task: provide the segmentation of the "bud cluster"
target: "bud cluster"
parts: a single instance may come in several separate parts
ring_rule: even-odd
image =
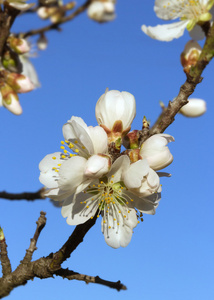
[[[87,11],[88,17],[95,21],[102,23],[114,20],[116,15],[115,14],[115,0],[92,0],[90,4]]]
[[[0,74],[0,106],[5,106],[8,110],[16,115],[20,115],[22,112],[22,108],[19,102],[18,93],[24,93],[34,90],[35,86],[29,77],[23,74],[23,65],[20,58],[22,56],[30,51],[30,46],[25,39],[15,37],[11,35],[7,40],[5,47],[5,51],[4,51],[1,59]]]

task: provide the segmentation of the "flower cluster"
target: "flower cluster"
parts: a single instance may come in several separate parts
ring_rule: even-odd
[[[156,0],[155,2],[154,11],[158,17],[164,20],[173,20],[179,18],[181,19],[177,22],[175,22],[170,24],[158,25],[154,27],[142,25],[141,30],[146,34],[152,38],[162,41],[170,41],[183,35],[185,29],[191,31],[192,39],[203,39],[204,35],[200,26],[205,22],[212,20],[212,12],[209,12],[213,6],[214,2],[213,0]]]
[[[160,200],[161,193],[160,177],[168,173],[155,172],[167,166],[174,160],[167,146],[169,142],[174,141],[173,137],[167,134],[156,134],[147,139],[144,143],[140,145],[140,135],[138,130],[130,131],[131,125],[136,113],[135,97],[131,93],[111,90],[102,95],[96,105],[96,116],[99,126],[89,126],[79,117],[72,116],[70,120],[63,126],[64,141],[60,142],[62,151],[47,155],[40,163],[40,181],[47,187],[46,194],[51,199],[62,202],[62,215],[66,218],[69,225],[78,225],[88,220],[102,216],[101,228],[107,244],[114,248],[127,246],[131,240],[133,229],[139,222],[143,213],[154,214]],[[122,142],[126,149],[121,153]]]
[[[10,35],[7,41],[5,49],[1,58],[0,67],[0,106],[4,106],[11,112],[19,116],[22,112],[22,108],[19,102],[18,93],[25,93],[31,91],[40,85],[34,68],[27,57],[30,50],[30,46],[25,39],[15,37]]]

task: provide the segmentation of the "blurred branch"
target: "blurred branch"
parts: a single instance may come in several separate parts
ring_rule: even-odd
[[[95,223],[97,218],[90,219],[86,222],[77,226],[65,244],[61,248],[60,250],[54,253],[50,253],[47,257],[42,257],[35,261],[31,261],[33,253],[36,249],[36,244],[40,234],[46,223],[45,213],[41,212],[39,218],[37,222],[37,227],[34,236],[31,240],[29,248],[26,250],[26,254],[18,267],[11,274],[11,268],[9,272],[4,272],[4,276],[0,280],[0,299],[9,295],[12,290],[16,287],[26,284],[28,280],[31,280],[38,276],[41,279],[47,278],[51,278],[55,275],[60,276],[69,280],[74,280],[74,279],[82,281],[100,284],[113,288],[119,291],[124,290],[127,288],[119,281],[113,282],[102,279],[98,276],[95,277],[82,274],[66,269],[62,269],[61,265],[71,254],[83,240],[83,239],[86,234]]]
[[[36,192],[32,192],[14,193],[8,193],[5,191],[0,192],[0,198],[6,199],[9,200],[21,200],[34,201],[38,199],[44,199],[47,197],[44,194],[45,189],[43,188]]]
[[[87,0],[84,4],[76,9],[76,11],[69,15],[62,18],[60,21],[49,25],[35,30],[31,30],[27,32],[23,33],[20,34],[20,36],[24,38],[35,35],[40,34],[41,34],[50,30],[60,30],[59,26],[62,24],[72,20],[73,19],[81,13],[85,11],[90,3],[91,1],[92,0]]]
[[[187,79],[185,83],[181,87],[178,95],[174,100],[169,102],[168,107],[163,108],[162,112],[154,125],[150,131],[150,136],[154,134],[160,133],[164,132],[167,127],[172,123],[173,123],[175,115],[178,113],[182,106],[188,103],[188,98],[194,91],[196,87],[202,80],[201,74],[208,64],[212,59],[214,55],[214,23],[209,30],[207,36],[203,49],[196,65],[189,70],[191,71],[187,75]]]

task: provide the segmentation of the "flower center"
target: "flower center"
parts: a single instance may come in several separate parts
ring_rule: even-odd
[[[170,15],[172,18],[176,18],[180,17],[183,20],[199,19],[201,15],[207,12],[208,11],[206,7],[198,0],[175,0],[173,3],[168,2],[167,5],[162,6],[167,9],[169,11]]]

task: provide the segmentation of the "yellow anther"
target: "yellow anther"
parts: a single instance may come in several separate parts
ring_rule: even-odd
[[[126,204],[128,205],[129,203],[127,200]]]
[[[59,147],[62,149],[65,149],[65,147],[63,146]]]
[[[93,216],[90,218],[93,219]]]
[[[64,141],[61,141],[62,146],[64,143]]]
[[[130,213],[130,211],[127,212]]]
[[[85,146],[82,146],[83,151],[85,148],[86,150]]]
[[[135,200],[131,199],[131,203],[132,202]]]
[[[60,167],[62,165],[60,164],[56,164]]]
[[[107,227],[110,229],[111,229],[111,226]]]
[[[111,175],[112,178],[114,178],[114,175]]]
[[[123,189],[123,187],[120,188]]]
[[[80,151],[77,149],[75,149],[75,152],[78,153]]]
[[[97,218],[99,218],[99,215],[97,215]]]
[[[105,224],[106,222],[104,219],[103,223]]]
[[[65,150],[62,152],[66,153],[69,151]]]
[[[74,155],[70,153],[70,155],[68,156],[72,157]]]
[[[97,186],[100,187],[100,185]]]
[[[89,208],[88,204],[86,207]]]
[[[115,201],[112,203],[115,204]]]
[[[80,202],[80,204],[83,204],[83,202]]]
[[[55,158],[57,157],[52,157],[53,160],[57,159]]]
[[[140,221],[137,222],[140,223]]]
[[[126,218],[126,215],[124,215],[124,218]]]
[[[76,140],[73,142],[76,144],[79,142]]]
[[[55,172],[59,172],[60,171],[56,169]]]
[[[115,217],[113,220],[116,221]]]
[[[83,202],[86,204],[86,201]]]
[[[118,211],[118,213],[121,213],[121,211]]]
[[[66,140],[65,139],[65,143],[69,144],[68,143],[70,142]]]
[[[56,170],[56,167],[51,168],[54,170]]]
[[[118,226],[121,224],[117,223]]]
[[[65,158],[67,156],[63,155],[62,154],[61,158]]]
[[[110,182],[113,183],[113,181]]]
[[[74,147],[75,146],[71,143],[70,142],[69,147],[70,149]]]

